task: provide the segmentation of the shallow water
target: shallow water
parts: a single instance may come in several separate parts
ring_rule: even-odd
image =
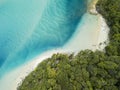
[[[73,34],[76,30],[78,23],[80,23],[81,18],[86,11],[87,7],[87,0],[1,0],[0,3],[0,76],[2,76],[7,72],[21,65],[32,58],[45,51],[51,49],[56,48],[62,46],[71,38]]]

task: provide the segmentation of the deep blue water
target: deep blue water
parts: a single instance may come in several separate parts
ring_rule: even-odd
[[[5,73],[23,64],[27,61],[28,61],[32,58],[47,50],[53,49],[64,45],[72,36],[76,29],[76,28],[87,8],[87,0],[1,0],[0,3],[0,73],[1,77]]]

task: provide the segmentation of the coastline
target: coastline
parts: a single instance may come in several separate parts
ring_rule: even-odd
[[[104,44],[105,41],[108,41],[108,37],[109,29],[106,24],[104,18],[99,14],[96,15],[87,13],[86,15],[90,15],[90,17],[89,16],[88,21],[92,19],[91,18],[95,17],[97,18],[95,19],[99,21],[98,26],[97,24],[95,28],[94,26],[92,22],[91,24],[92,25],[90,28],[84,24],[87,24],[84,22],[80,25],[79,25],[77,30],[76,32],[67,44],[63,47],[59,48],[49,51],[46,52],[35,58],[29,62],[24,65],[23,65],[20,67],[10,72],[8,76],[7,74],[0,82],[0,84],[1,90],[16,90],[16,89],[21,83],[24,78],[37,67],[37,65],[45,59],[51,57],[53,54],[58,53],[72,53],[72,52],[76,53],[80,51],[80,50],[89,49],[93,50],[93,51],[97,49],[102,50],[103,50],[106,45],[107,44]],[[7,84],[4,86],[3,86],[4,84],[3,83]],[[103,44],[100,45],[100,43],[103,43]],[[95,7],[94,10],[96,11]],[[11,81],[11,85],[10,83]],[[83,18],[84,20],[84,17]],[[4,87],[1,87],[2,86]]]
[[[88,10],[90,14],[97,15],[98,13],[96,10],[96,5],[98,1],[99,0],[92,0],[90,4],[89,6],[88,4]]]
[[[107,45],[109,42],[109,38],[108,33],[109,35],[109,29],[108,25],[107,25],[105,20],[101,14],[97,12],[96,7],[96,3],[97,5],[98,0],[92,0],[90,4],[88,6],[88,12],[92,15],[96,15],[100,18],[99,19],[100,24],[98,25],[99,27],[99,31],[97,33],[98,37],[96,39],[97,43],[96,41],[97,44],[94,46],[98,46],[95,48],[99,50],[104,50],[104,49]]]
[[[99,33],[98,42],[98,50],[102,50],[108,45],[109,41],[109,35],[108,37],[109,33],[110,29],[109,30],[108,24],[107,26],[105,19],[101,16],[103,15],[98,14],[100,19],[100,24],[101,22],[100,26],[101,30]]]

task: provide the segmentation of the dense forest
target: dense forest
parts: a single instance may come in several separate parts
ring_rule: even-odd
[[[96,7],[97,7],[97,11],[105,18],[107,23],[110,28],[110,30],[109,37],[110,41],[109,45],[105,48],[106,50],[106,54],[110,56],[112,55],[117,56],[117,55],[120,56],[120,0],[99,0]]]
[[[109,38],[110,40],[109,44],[105,48],[105,52],[97,51],[97,50],[94,52],[90,50],[80,51],[77,55],[71,54],[72,55],[62,54],[54,54],[52,57],[45,60],[41,63],[38,66],[31,74],[27,76],[23,82],[18,88],[18,90],[120,90],[120,0],[99,0],[96,6],[97,7],[97,11],[105,18],[107,23],[110,28]]]

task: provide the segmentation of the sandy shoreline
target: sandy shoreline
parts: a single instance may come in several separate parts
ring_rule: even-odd
[[[97,15],[98,13],[96,10],[96,5],[98,1],[99,0],[92,0],[89,6],[88,7],[89,14],[90,13],[94,15]]]
[[[26,76],[37,67],[38,64],[45,59],[52,56],[52,54],[57,53],[72,53],[72,52],[76,53],[80,51],[81,50],[87,49],[96,50],[96,49],[103,50],[105,46],[105,44],[100,45],[100,43],[105,43],[103,42],[108,41],[108,37],[109,29],[105,22],[105,21],[100,14],[96,15],[91,15],[88,13],[86,13],[83,18],[83,22],[79,25],[77,30],[73,36],[73,39],[72,37],[65,46],[54,50],[48,51],[42,54],[38,57],[34,58],[34,60],[32,60],[24,65],[10,72],[9,75],[7,75],[3,78],[0,80],[0,90],[16,90],[17,86],[20,84],[21,84],[22,81],[25,77]],[[87,17],[88,22],[84,22],[84,18],[85,20],[87,16],[88,18]],[[93,19],[91,18],[95,18],[96,20],[96,22],[91,20]],[[95,27],[95,25],[97,21],[97,25]],[[93,23],[90,22],[95,22]],[[90,24],[87,24],[88,23]]]
[[[75,52],[77,52],[82,49],[84,50],[85,49],[91,49],[93,50],[98,49],[102,50],[104,47],[104,45],[100,47],[99,48],[99,43],[104,42],[106,38],[108,31],[105,29],[106,27],[105,25],[101,25],[101,30],[99,31],[95,31],[96,35],[95,34],[92,38],[94,39],[90,41],[94,41],[92,42],[87,42],[90,44],[85,43],[88,45],[80,44],[77,45],[78,41],[74,41],[73,39],[74,43],[73,41],[74,44],[70,46],[68,47],[70,48],[67,47],[68,45],[65,46],[66,49],[64,51],[64,46],[63,48],[55,49],[57,50],[48,51],[44,53],[38,57],[33,60],[29,62],[25,65],[24,65],[9,73],[9,75],[5,76],[0,82],[0,87],[3,89],[0,89],[1,90],[16,90],[17,86],[19,86],[19,83],[20,85],[22,81],[25,77],[26,76],[32,71],[33,71],[38,64],[45,59],[52,56],[52,54],[60,52],[58,53],[67,53],[72,52],[70,53]],[[98,41],[95,41],[95,38],[98,38]],[[82,33],[86,32],[84,31],[79,34],[82,35]],[[101,20],[104,20],[102,17],[101,16]],[[91,37],[90,39],[88,35],[88,40],[91,39]],[[79,36],[80,39],[83,36]],[[81,40],[83,39],[79,40],[79,43]],[[97,37],[95,36],[100,35]],[[103,24],[104,21],[102,21]],[[8,83],[12,82],[11,83],[11,84]],[[80,47],[82,48],[77,48]],[[72,43],[71,41],[70,43]],[[92,35],[92,32],[91,33]]]

